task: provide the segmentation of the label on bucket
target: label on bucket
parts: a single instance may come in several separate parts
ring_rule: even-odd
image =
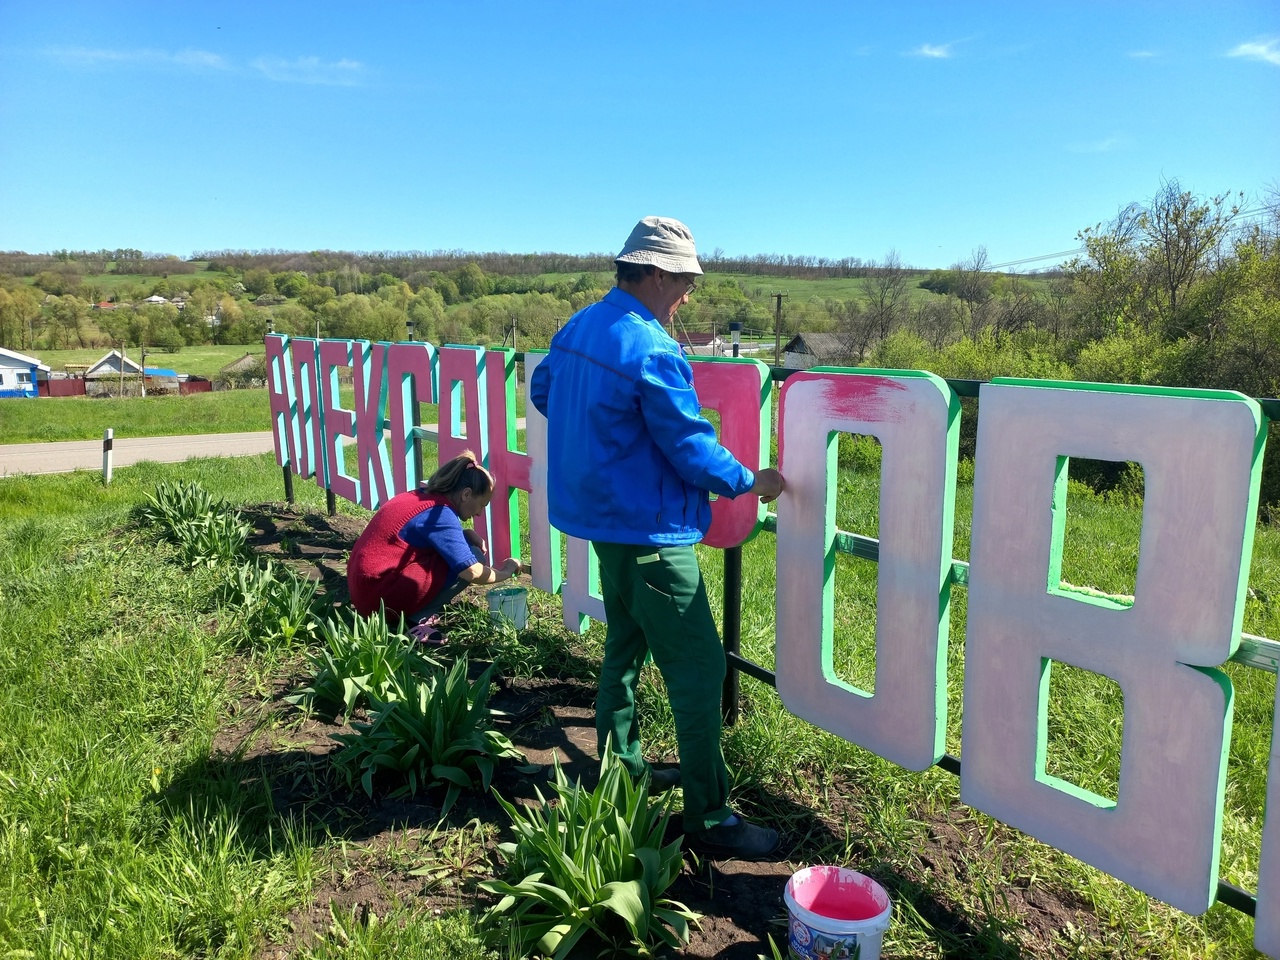
[[[833,866],[816,866],[799,870],[787,883],[784,894],[789,916],[788,954],[795,960],[878,960],[883,935],[889,924],[892,909],[887,893],[871,878],[851,870]]]
[[[833,934],[816,931],[798,918],[791,921],[789,943],[789,956],[795,960],[863,960],[859,934]]]

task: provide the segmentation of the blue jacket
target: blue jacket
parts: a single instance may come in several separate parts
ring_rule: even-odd
[[[668,336],[651,312],[631,295],[615,287],[599,302],[581,310],[553,337],[548,356],[538,365],[531,379],[529,399],[548,419],[548,491],[550,520],[557,528],[575,537],[605,542],[665,546],[692,544],[702,539],[711,522],[708,491],[730,498],[750,490],[755,474],[718,443],[714,428],[703,416],[692,382],[692,371],[678,343]]]

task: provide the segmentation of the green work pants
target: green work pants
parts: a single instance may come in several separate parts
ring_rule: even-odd
[[[721,748],[721,698],[726,662],[693,546],[663,547],[593,543],[599,563],[607,630],[598,691],[596,724],[599,748],[611,737],[613,749],[633,776],[641,776],[648,768],[642,754],[634,697],[642,668],[651,654],[664,679],[675,722],[684,800],[684,826],[687,832],[701,830],[723,822],[732,812],[728,805],[728,776]]]

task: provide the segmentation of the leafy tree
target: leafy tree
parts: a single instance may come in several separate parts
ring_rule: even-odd
[[[298,295],[298,302],[303,306],[313,311],[317,309],[323,304],[335,298],[336,292],[333,287],[324,285],[310,285]]]
[[[42,271],[33,278],[34,285],[43,291],[54,296],[76,295],[80,293],[81,287],[81,279],[78,275],[71,273],[48,271]]]
[[[415,327],[415,338],[421,340],[432,340],[445,317],[445,308],[443,299],[437,291],[428,286],[420,289],[418,293],[409,303],[407,309],[407,317],[413,320]]]
[[[36,325],[41,319],[40,299],[33,289],[24,285],[20,285],[8,290],[0,288],[0,346],[17,350],[21,352],[34,348]]]
[[[130,327],[130,338],[133,343],[174,353],[181,349],[185,342],[177,326],[180,311],[171,304],[146,305],[134,313]]]
[[[275,332],[296,336],[312,336],[315,331],[315,320],[313,312],[296,303],[290,303],[282,306],[274,311],[274,326]]]
[[[463,300],[475,300],[488,294],[491,289],[491,283],[477,263],[472,262],[467,264],[454,273],[454,277],[459,297]]]
[[[221,344],[244,342],[236,338],[244,318],[244,312],[239,302],[228,294],[222,297],[215,313],[216,318],[214,338],[215,342]]]
[[[299,271],[286,271],[273,276],[274,285],[277,292],[289,298],[298,298],[309,285],[310,281],[306,274]]]
[[[265,294],[273,294],[277,292],[273,278],[270,272],[264,268],[256,268],[246,271],[241,281],[248,293],[256,297]]]
[[[82,348],[87,346],[85,325],[88,317],[89,303],[71,294],[54,298],[50,308],[48,332],[50,346],[54,349],[66,349],[74,345]]]
[[[375,295],[384,302],[392,304],[402,311],[407,311],[408,306],[414,295],[408,284],[398,280],[393,280],[393,282],[380,286],[377,290]]]
[[[460,302],[461,297],[457,283],[449,276],[438,271],[430,271],[431,285],[441,296],[446,305],[451,305]]]

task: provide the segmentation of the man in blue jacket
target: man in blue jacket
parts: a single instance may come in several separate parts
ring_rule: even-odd
[[[684,784],[684,826],[692,846],[711,856],[764,857],[778,846],[777,831],[738,818],[728,806],[728,776],[720,745],[720,696],[726,663],[693,548],[710,526],[709,491],[721,496],[758,495],[767,503],[783,492],[784,478],[773,468],[752,472],[721,445],[711,424],[701,415],[689,365],[679,344],[664,331],[702,275],[692,234],[681,221],[648,216],[638,223],[616,260],[617,284],[601,301],[578,312],[552,340],[550,351],[531,377],[530,400],[548,419],[548,490],[550,521],[563,532],[591,541],[598,557],[607,629],[597,700],[597,736],[601,750],[607,739],[635,778],[649,769],[642,755],[634,697],[642,666],[651,654],[664,679],[674,715],[681,769],[653,773],[656,787]]]

